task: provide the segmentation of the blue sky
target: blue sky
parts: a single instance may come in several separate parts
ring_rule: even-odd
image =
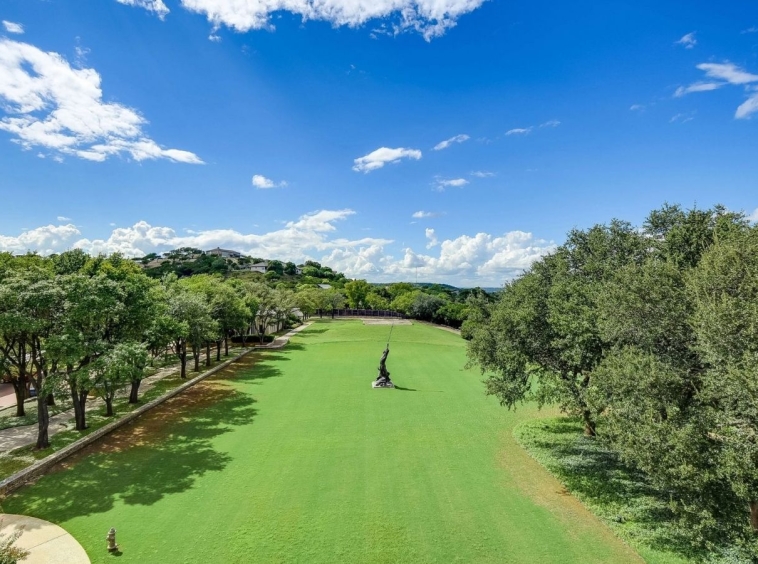
[[[0,250],[54,252],[72,248],[137,255],[184,245],[234,248],[260,257],[299,260],[310,258],[371,281],[413,279],[497,287],[561,241],[569,229],[620,218],[637,223],[664,201],[705,207],[717,203],[758,216],[758,5],[745,0],[719,5],[704,1],[519,2],[468,0],[324,0],[316,5],[309,0],[2,0],[0,21]]]

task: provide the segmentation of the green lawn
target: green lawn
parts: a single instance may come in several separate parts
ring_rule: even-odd
[[[60,470],[2,502],[5,512],[27,514],[59,523],[80,541],[94,562],[111,562],[104,543],[107,530],[116,526],[122,551],[118,563],[372,562],[628,563],[643,561],[572,497],[565,495],[559,483],[517,445],[511,433],[518,422],[536,416],[533,407],[509,412],[484,395],[479,373],[462,369],[466,361],[464,342],[454,334],[424,325],[395,326],[387,365],[398,390],[370,389],[389,327],[362,325],[360,321],[323,322],[304,331],[284,350],[252,353],[243,365],[193,389],[103,442]]]

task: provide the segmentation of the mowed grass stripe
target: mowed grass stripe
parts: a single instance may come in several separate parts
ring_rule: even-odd
[[[323,321],[300,333],[284,350],[267,352],[214,380],[168,404],[168,412],[150,414],[130,429],[113,435],[109,441],[121,446],[110,452],[96,449],[61,471],[5,500],[4,510],[52,520],[67,529],[81,542],[94,562],[110,562],[104,550],[104,532],[115,525],[123,548],[122,563],[363,562],[371,563],[472,562],[621,563],[642,561],[585,511],[566,519],[557,491],[555,505],[535,502],[509,469],[510,432],[517,420],[535,415],[532,409],[509,412],[484,395],[480,374],[465,369],[465,345],[456,335],[420,324],[394,327],[387,366],[400,390],[374,390],[370,388],[390,328],[386,326],[365,326],[356,321]],[[515,457],[522,475],[527,464],[538,481],[550,477],[529,457]]]

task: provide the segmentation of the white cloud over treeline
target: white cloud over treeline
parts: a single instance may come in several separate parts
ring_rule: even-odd
[[[513,231],[498,235],[483,233],[444,238],[428,227],[423,232],[424,252],[416,252],[412,246],[402,248],[400,257],[392,256],[391,246],[395,243],[391,238],[371,237],[352,239],[339,236],[338,225],[356,214],[352,209],[313,211],[287,223],[280,229],[263,233],[246,233],[232,229],[212,229],[179,234],[176,228],[152,225],[142,220],[128,227],[114,227],[106,238],[90,238],[75,224],[49,225],[27,230],[18,235],[0,234],[0,250],[15,253],[36,252],[46,255],[80,247],[91,254],[119,252],[128,257],[138,257],[153,252],[159,253],[181,247],[208,249],[219,247],[235,249],[252,256],[296,261],[315,259],[353,277],[364,278],[374,281],[411,280],[418,273],[419,279],[465,285],[499,285],[529,267],[532,262],[555,248],[554,244],[522,231]],[[431,217],[423,211],[418,216]],[[436,248],[434,255],[428,252]]]

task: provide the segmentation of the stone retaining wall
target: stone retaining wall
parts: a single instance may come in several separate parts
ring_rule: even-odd
[[[145,413],[183,392],[203,380],[232,364],[254,350],[250,348],[235,357],[222,363],[208,371],[190,380],[174,389],[84,437],[43,459],[7,478],[0,482],[0,496],[5,496],[20,488],[29,482],[43,475],[54,466],[80,450],[108,434],[133,421]],[[270,348],[281,348],[285,343],[279,346]]]

